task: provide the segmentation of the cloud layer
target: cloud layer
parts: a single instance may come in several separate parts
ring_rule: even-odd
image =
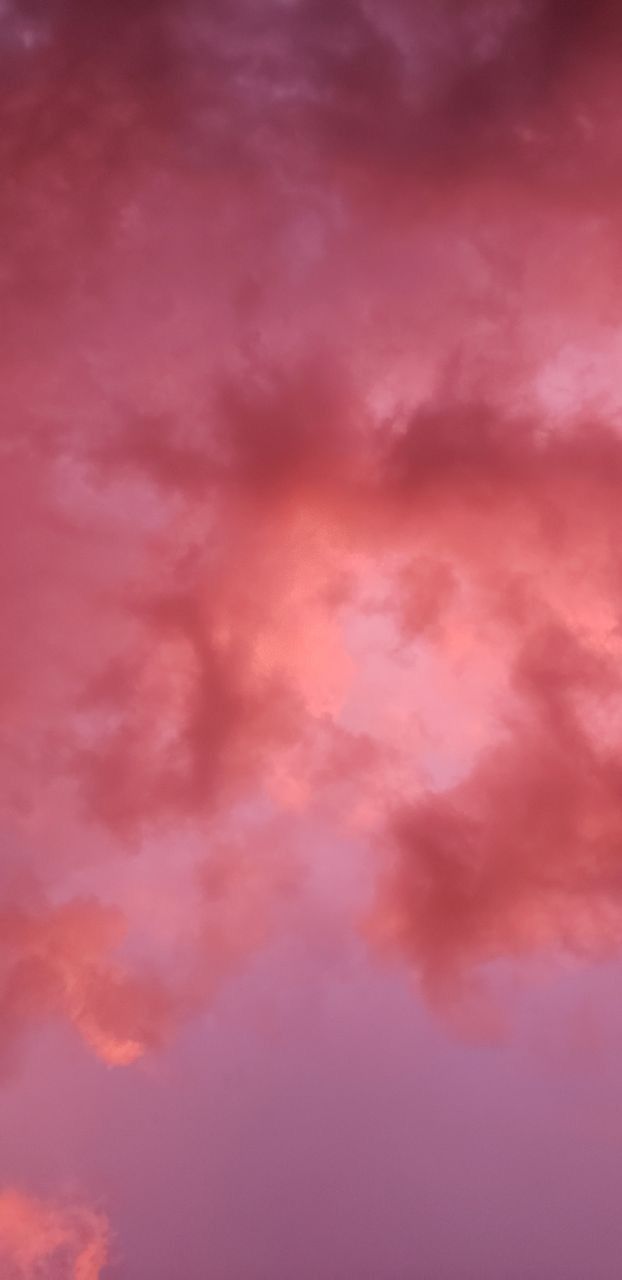
[[[621,15],[612,0],[423,3],[304,0],[205,4],[21,2],[0,14],[0,290],[2,297],[0,504],[2,625],[0,629],[0,1027],[7,1070],[25,1033],[51,1017],[69,1024],[104,1063],[128,1067],[211,1003],[222,981],[275,934],[294,900],[303,913],[317,828],[357,843],[362,877],[373,867],[374,898],[361,927],[369,939],[401,958],[435,998],[490,962],[540,953],[597,957],[615,952],[620,940],[620,480],[619,134]],[[95,1280],[105,1260],[102,1222],[5,1195],[0,1220],[16,1277],[45,1274]]]
[[[494,880],[504,880],[498,769],[512,776],[517,808],[533,806],[522,760],[536,751],[553,794],[575,791],[574,770],[608,771],[616,742],[597,743],[602,718],[615,739],[618,562],[616,499],[622,460],[615,407],[615,205],[608,139],[618,90],[611,55],[621,35],[615,6],[539,3],[491,8],[483,3],[379,7],[345,2],[269,6],[260,20],[251,7],[151,6],[13,6],[3,17],[4,100],[3,283],[11,340],[4,352],[4,634],[2,640],[3,806],[52,897],[49,920],[61,919],[75,866],[99,868],[158,829],[190,822],[227,827],[237,802],[326,809],[348,824],[364,812],[392,866],[397,829],[403,869],[393,876],[401,914],[431,912],[423,932],[438,937],[441,894],[415,891],[423,828],[437,823],[432,866],[461,884],[457,810],[476,808],[474,843]],[[512,837],[518,851],[494,931],[500,953],[523,935],[507,921],[533,891],[534,831],[523,824]],[[534,654],[555,635],[591,676],[568,675],[549,709],[559,659],[550,656],[539,687],[524,675]],[[45,927],[26,911],[19,965]],[[600,780],[584,803],[615,806],[615,784]],[[118,1043],[143,1042],[128,1026]],[[560,860],[574,884],[571,855]]]
[[[27,1196],[16,1189],[0,1191],[0,1257],[4,1275],[11,1280],[99,1280],[108,1257],[108,1226],[104,1216],[85,1207],[51,1203]]]

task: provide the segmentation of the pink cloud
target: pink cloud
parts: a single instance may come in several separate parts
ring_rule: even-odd
[[[5,337],[0,355],[4,407],[1,468],[0,811],[7,840],[0,912],[0,1023],[8,1056],[29,1029],[52,1017],[69,1024],[104,1063],[128,1066],[168,1041],[278,929],[283,905],[305,896],[305,880],[286,835],[288,815],[358,841],[362,868],[370,854],[379,879],[369,932],[420,976],[429,994],[462,983],[490,961],[538,953],[609,954],[619,937],[620,553],[618,139],[620,15],[613,2],[362,4],[352,0],[225,6],[65,2],[43,8],[15,3],[2,18],[1,275]],[[76,1280],[92,1280],[104,1262],[80,1243],[81,1220],[13,1198],[3,1208],[18,1277],[65,1251]],[[44,1244],[29,1256],[18,1234],[30,1219]],[[178,844],[187,880],[170,872]],[[140,865],[129,890],[128,857]]]
[[[90,1280],[99,1280],[108,1257],[109,1230],[105,1215],[86,1207],[45,1201],[29,1196],[15,1189],[0,1190],[0,1258],[6,1280]]]
[[[121,912],[92,900],[73,900],[55,908],[39,901],[36,906],[5,905],[0,912],[2,935],[0,946],[0,1013],[4,1054],[10,1054],[15,1043],[33,1021],[59,1016],[72,1024],[102,1060],[112,1065],[129,1064],[164,1039],[173,1021],[172,999],[156,977],[132,975],[114,954],[128,928]]]

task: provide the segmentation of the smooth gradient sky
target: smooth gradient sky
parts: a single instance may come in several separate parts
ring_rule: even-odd
[[[622,878],[622,387],[622,11],[614,0],[5,0],[0,14],[0,1280],[618,1280],[620,1274]]]

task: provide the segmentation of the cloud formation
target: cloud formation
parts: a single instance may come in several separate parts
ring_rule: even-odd
[[[23,1040],[50,1018],[70,1026],[104,1064],[129,1067],[208,1007],[222,984],[304,907],[322,841],[351,842],[375,889],[363,928],[372,945],[399,957],[437,1002],[497,961],[543,954],[597,958],[619,949],[622,723],[619,496],[622,478],[619,199],[622,16],[615,0],[269,0],[265,2],[15,0],[0,11],[0,400],[0,604],[0,1069],[14,1070]],[[97,1280],[106,1260],[107,1224],[98,1212],[0,1194],[0,1255],[9,1280]]]
[[[0,283],[7,336],[0,358],[4,406],[0,488],[3,627],[0,636],[0,807],[12,858],[0,944],[1,1014],[9,1047],[40,1016],[67,1019],[104,1061],[128,1065],[168,1036],[269,933],[270,903],[288,899],[287,850],[274,856],[266,834],[284,813],[316,817],[372,849],[380,880],[374,928],[432,985],[466,967],[540,948],[600,951],[617,938],[620,569],[617,509],[620,479],[617,131],[621,19],[614,3],[452,0],[437,5],[310,0],[264,5],[59,3],[7,5],[1,16]],[[164,900],[172,882],[157,842],[195,842],[197,873],[164,943],[143,902]],[[125,901],[119,866],[130,853],[141,859],[149,889]]]
[[[53,908],[46,904],[4,907],[0,910],[1,930],[0,953],[0,1018],[3,1058],[9,1057],[20,1036],[32,1022],[57,1016],[69,1021],[103,1061],[111,1065],[127,1065],[164,1040],[172,1020],[172,1002],[161,982],[149,975],[137,976],[113,956],[128,928],[120,911],[93,900],[74,900]]]
[[[555,630],[533,637],[520,657],[516,679],[521,687],[520,716],[500,744],[488,750],[464,782],[394,811],[391,821],[392,868],[385,881],[373,926],[380,938],[404,951],[422,974],[431,991],[463,976],[465,970],[501,959],[566,950],[585,959],[615,954],[619,946],[622,905],[618,871],[620,830],[620,776],[617,745],[591,735],[576,712],[582,695],[619,693],[619,681],[594,653],[580,649],[573,637]]]
[[[5,1280],[99,1280],[108,1257],[109,1225],[104,1215],[86,1207],[53,1203],[32,1197],[14,1189],[5,1189],[0,1192],[0,1259]]]

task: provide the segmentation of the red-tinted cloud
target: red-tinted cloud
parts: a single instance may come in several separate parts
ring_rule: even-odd
[[[181,972],[229,967],[240,909],[244,939],[265,936],[245,915],[249,883],[258,887],[260,921],[280,881],[259,830],[267,810],[312,811],[389,849],[382,910],[412,961],[429,973],[532,946],[534,901],[546,902],[547,937],[564,946],[576,927],[550,906],[549,875],[576,904],[578,870],[587,858],[594,886],[608,882],[615,840],[620,561],[617,535],[622,449],[616,415],[618,214],[615,144],[620,18],[613,4],[435,5],[304,2],[254,6],[15,4],[3,18],[1,277],[8,338],[0,357],[5,404],[2,453],[3,633],[0,639],[2,814],[34,884],[45,884],[46,900],[7,897],[6,1025],[60,1012],[108,1060],[131,1061],[203,1002],[182,984],[121,965],[98,895],[127,849],[140,852],[155,897],[162,897],[156,840],[199,839],[208,882],[213,849],[256,848],[232,858],[219,959],[202,947],[205,891],[195,887]],[[72,912],[93,916],[95,943],[65,949]],[[129,950],[139,925],[120,901]],[[84,875],[95,902],[73,893],[73,876]],[[510,853],[503,832],[503,810],[514,812]],[[541,777],[554,819],[536,796]],[[559,797],[572,794],[571,821]],[[583,842],[598,827],[598,850]]]
[[[104,1063],[128,1066],[170,1039],[265,942],[306,888],[291,830],[300,822],[312,867],[319,830],[352,841],[379,878],[368,932],[417,974],[434,997],[466,990],[473,973],[498,959],[556,952],[602,956],[620,943],[621,566],[618,505],[622,478],[619,203],[621,14],[615,0],[441,0],[307,0],[227,3],[15,0],[0,13],[0,400],[0,831],[0,1036],[7,1070],[25,1036],[50,1017],[70,1025]],[[9,1191],[0,1197],[0,1251],[10,1279],[96,1280],[105,1262],[107,1228],[98,1213],[40,1204]]]
[[[620,805],[622,779],[616,742],[603,742],[589,730],[580,713],[582,695],[619,700],[619,679],[615,667],[600,654],[582,649],[571,635],[555,629],[532,636],[520,655],[514,672],[520,707],[503,740],[486,753],[465,782],[395,810],[391,820],[391,870],[386,874],[372,925],[377,936],[409,957],[433,992],[459,980],[476,967],[503,958],[563,950],[584,957],[610,955],[619,944],[622,903],[619,880],[619,846],[622,824]]]
[[[18,1039],[34,1021],[56,1017],[70,1021],[97,1055],[112,1066],[128,1064],[165,1039],[173,1022],[172,1000],[162,983],[152,976],[134,976],[114,955],[127,930],[120,910],[105,907],[95,901],[75,900],[55,908],[40,903],[35,906],[4,906],[0,912],[2,935],[0,946],[0,1022],[2,1026],[3,1055],[9,1056]]]
[[[104,1215],[84,1206],[48,1202],[29,1196],[15,1189],[0,1190],[0,1259],[5,1280],[52,1280],[99,1280],[108,1256],[108,1225]]]

